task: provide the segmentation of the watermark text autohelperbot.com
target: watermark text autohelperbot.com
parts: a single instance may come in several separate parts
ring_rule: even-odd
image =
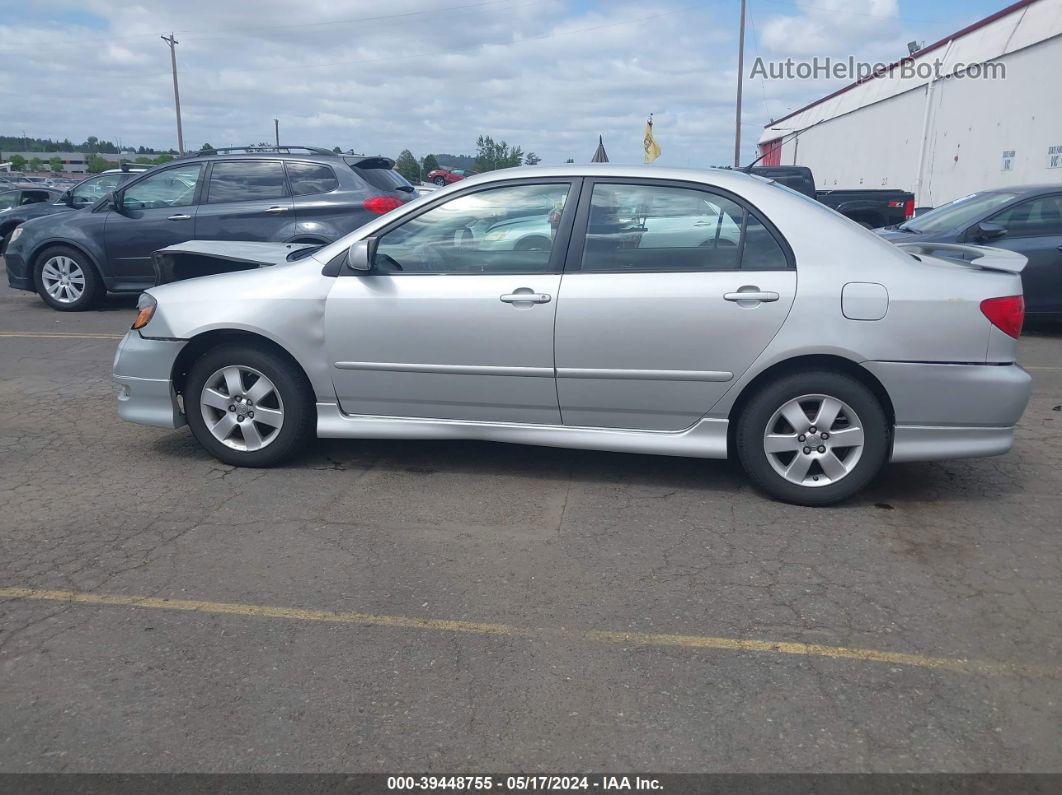
[[[781,60],[765,60],[758,56],[750,69],[749,77],[775,80],[804,80],[829,79],[862,80],[872,77],[888,76],[903,79],[937,79],[947,76],[980,79],[1006,79],[1006,64],[999,62],[957,63],[946,67],[940,59],[915,61],[911,59],[889,64],[878,62],[857,61],[853,56],[840,59],[816,56],[808,60],[796,60],[792,58]]]

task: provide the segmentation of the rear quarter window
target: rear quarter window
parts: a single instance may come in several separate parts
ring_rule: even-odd
[[[327,193],[336,189],[339,183],[334,171],[330,166],[322,164],[305,162],[289,162],[286,165],[288,177],[293,195],[300,196]]]

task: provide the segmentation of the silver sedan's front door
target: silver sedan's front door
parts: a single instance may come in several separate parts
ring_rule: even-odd
[[[688,428],[703,416],[747,369],[779,330],[795,297],[796,277],[789,255],[772,231],[753,213],[729,197],[678,185],[647,182],[620,184],[586,182],[572,247],[578,254],[564,275],[559,298],[555,344],[559,399],[565,425],[672,431]]]
[[[563,212],[574,185],[567,181],[528,181],[485,189],[469,189],[389,228],[380,235],[371,273],[360,275],[347,271],[338,278],[326,301],[326,348],[341,409],[347,414],[546,424],[560,424],[554,372],[553,335],[561,264],[575,207]]]

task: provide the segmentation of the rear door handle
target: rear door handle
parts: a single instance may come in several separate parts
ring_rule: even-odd
[[[537,293],[533,292],[528,288],[521,288],[513,293],[500,295],[500,301],[511,304],[520,303],[529,303],[544,304],[551,301],[551,295],[543,293]]]
[[[289,211],[290,208],[281,206],[274,206],[265,210],[266,213],[275,214],[285,213]]]
[[[176,221],[186,220],[190,220],[193,216],[186,214],[174,214],[176,215],[169,216],[167,220]]]
[[[732,302],[773,302],[779,300],[780,295],[776,292],[751,290],[749,291],[730,292],[724,294],[724,300]]]

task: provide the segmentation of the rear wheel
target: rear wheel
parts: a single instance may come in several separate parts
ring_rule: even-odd
[[[3,256],[7,248],[14,230],[14,228],[3,232],[0,236],[0,256]]]
[[[91,307],[103,291],[103,285],[95,270],[85,255],[75,249],[63,246],[56,246],[45,250],[37,259],[34,269],[34,278],[38,294],[46,304],[60,311],[82,311]]]
[[[767,384],[750,400],[739,420],[736,436],[738,456],[749,477],[768,494],[783,501],[810,506],[828,505],[846,499],[864,488],[878,473],[884,464],[888,453],[889,429],[886,415],[875,395],[858,380],[838,372],[818,371],[786,376]]]
[[[192,366],[187,379],[184,401],[188,422],[194,435],[201,445],[222,462],[237,466],[260,467],[272,466],[289,458],[301,449],[314,433],[315,415],[312,389],[301,371],[285,357],[264,346],[239,344],[219,346],[206,352]]]
[[[447,184],[445,178],[441,177],[437,177],[433,180],[435,184],[439,186],[443,186]]]

